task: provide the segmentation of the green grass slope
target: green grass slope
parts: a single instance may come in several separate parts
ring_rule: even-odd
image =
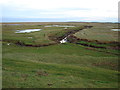
[[[33,47],[22,47],[14,45],[9,46],[5,45],[3,47],[3,87],[6,88],[18,88],[16,87],[23,88],[27,87],[32,88],[49,88],[47,87],[56,88],[84,88],[117,88],[118,86],[118,76],[119,72],[117,71],[118,57],[115,55],[113,55],[101,52],[93,51],[89,50],[82,46],[73,44],[64,44],[62,45],[56,45],[45,47],[41,47],[37,48]],[[102,65],[98,65],[96,64],[101,64]]]

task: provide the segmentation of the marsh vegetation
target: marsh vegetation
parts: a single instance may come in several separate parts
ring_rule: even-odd
[[[2,50],[3,56],[3,69],[2,67],[3,73],[3,88],[118,88],[118,82],[119,84],[118,78],[119,74],[118,65],[118,58],[120,46],[119,42],[118,37],[119,32],[114,32],[110,29],[117,28],[117,24],[113,23],[79,23],[71,22],[67,23],[63,22],[59,23],[59,22],[43,22],[39,23],[7,23],[16,25],[11,25],[3,24],[2,38],[3,52]],[[28,29],[39,29],[40,31],[25,33],[14,33],[17,31],[25,30]],[[67,36],[67,42],[63,44],[59,42]],[[68,26],[66,28],[62,26]]]

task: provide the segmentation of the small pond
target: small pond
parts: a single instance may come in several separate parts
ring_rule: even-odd
[[[113,31],[120,31],[120,29],[110,29]]]
[[[25,30],[18,30],[14,33],[28,33],[38,31],[43,30],[41,29],[27,29]]]
[[[72,26],[64,25],[48,25],[43,27],[74,27],[76,26]]]

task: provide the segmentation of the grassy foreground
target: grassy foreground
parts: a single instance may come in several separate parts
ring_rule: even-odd
[[[115,55],[111,55],[104,53],[93,51],[88,50],[81,46],[71,45],[72,44],[67,44],[65,45],[60,45],[50,46],[46,47],[34,48],[11,46],[4,46],[3,55],[3,87],[15,88],[20,87],[36,87],[40,88],[49,87],[55,87],[57,88],[68,87],[93,88],[101,87],[107,88],[118,87],[118,74],[119,74],[117,70],[118,59]]]
[[[5,41],[3,43],[3,61],[2,59],[3,64],[2,69],[3,67],[3,88],[118,88],[119,81],[118,80],[119,73],[118,68],[118,56],[114,54],[104,52],[100,52],[97,48],[97,50],[93,50],[87,47],[80,45],[70,43],[62,44],[58,44],[50,46],[44,47],[31,47],[19,46],[13,43],[9,45],[6,44],[10,43]],[[27,38],[29,34],[33,36],[37,38],[33,40],[37,43],[44,43],[44,39],[39,40],[39,37],[41,37],[42,30],[38,32],[29,33],[23,34],[16,34],[9,31],[14,30],[16,29],[11,29],[9,30],[4,28],[3,31],[3,41],[4,39],[15,40],[21,40],[26,42],[33,43],[33,42],[23,39],[26,38],[21,36],[26,36]],[[50,30],[54,32],[58,32],[54,30],[56,30],[57,29],[52,27]],[[109,50],[109,52],[113,52],[118,53],[117,50]],[[9,26],[13,28],[15,28],[14,27],[18,29],[18,27],[21,28],[20,26]],[[34,26],[34,25],[29,28],[36,28],[37,25]],[[58,28],[58,29],[62,31],[64,29],[62,28]],[[39,29],[43,26],[38,26]],[[46,31],[48,30],[50,29],[46,29]],[[23,27],[26,28],[27,26]],[[53,42],[55,41],[50,41]]]

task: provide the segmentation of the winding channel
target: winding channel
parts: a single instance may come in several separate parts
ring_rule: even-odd
[[[1,40],[9,43],[6,45],[11,45],[12,43],[20,46],[34,47],[41,47],[53,45],[61,43],[61,44],[64,43],[68,42],[67,38],[79,31],[84,29],[94,27],[92,26],[84,26],[84,28],[83,29],[75,30],[71,30],[67,32],[61,37],[56,38],[55,36],[56,40],[52,39],[54,38],[51,38],[48,36],[50,40],[55,41],[55,43],[41,44],[34,45],[30,44],[25,44],[25,43],[18,40],[19,41],[9,40]],[[37,29],[33,30],[29,29],[31,30],[19,30],[21,31],[18,30],[14,33],[24,33],[28,32],[39,31],[43,29]],[[73,27],[72,25],[71,27]],[[68,27],[68,26],[67,25],[67,27]]]
[[[48,43],[48,44],[37,44],[38,45],[26,44],[24,42],[21,42],[21,41],[14,41],[14,40],[0,40],[0,41],[5,41],[5,42],[8,42],[7,45],[11,45],[12,43],[20,46],[26,46],[26,47],[45,47],[45,46],[56,45],[56,44],[60,44],[60,43],[63,44],[70,41],[67,40],[68,38],[75,38],[77,40],[78,38],[74,36],[74,37],[72,37],[74,33],[75,34],[77,32],[81,30],[82,30],[87,28],[87,29],[93,27],[93,26],[85,26],[83,29],[80,29],[80,30],[72,30],[70,32],[65,33],[62,37],[55,38],[57,39],[57,41],[49,37],[49,39],[55,41],[55,43]],[[100,51],[100,50],[97,50],[93,48],[96,48],[96,47],[94,47],[92,45],[93,49],[92,50],[100,52],[109,53],[109,54],[119,55],[119,54],[111,53],[111,52]],[[87,47],[91,47],[91,46],[87,46]],[[83,46],[86,46],[86,45],[83,45]],[[71,44],[72,42],[70,42]],[[82,45],[81,43],[80,45]],[[74,43],[77,44],[77,43]],[[40,29],[41,30],[41,29]],[[37,30],[36,30],[37,31]],[[98,48],[98,47],[97,48]],[[100,48],[101,48],[101,47]]]

